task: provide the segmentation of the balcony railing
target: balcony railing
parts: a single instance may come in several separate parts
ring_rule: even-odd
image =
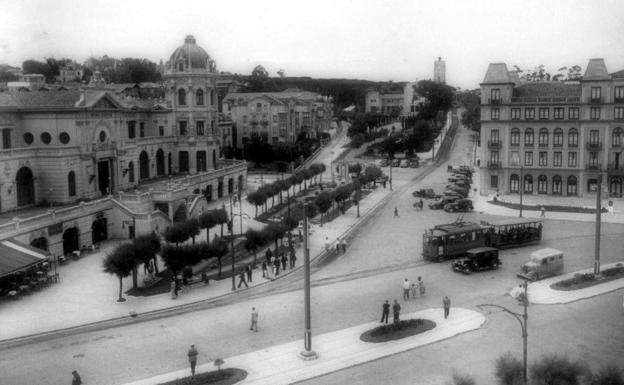
[[[617,148],[621,147],[622,145],[622,143],[618,142],[613,143],[612,141],[612,147]]]
[[[511,100],[512,103],[563,103],[576,102],[580,102],[580,97],[567,97],[553,96],[551,97],[512,97]]]
[[[614,103],[624,103],[624,97],[615,97],[614,99]]]
[[[587,142],[586,147],[587,149],[592,150],[601,150],[602,148],[602,143],[600,142]]]
[[[497,169],[501,168],[501,162],[499,161],[488,161],[487,165],[488,169]]]
[[[541,148],[548,148],[549,146],[549,144],[547,143],[540,143],[537,145]]]
[[[593,104],[602,104],[603,102],[603,97],[591,97],[589,98],[588,99],[588,103]]]
[[[624,165],[621,163],[609,163],[607,167],[607,170],[610,171],[620,171],[624,172]]]
[[[488,141],[488,148],[499,149],[501,148],[501,142],[499,141]]]
[[[599,163],[590,163],[586,165],[586,169],[589,170],[601,170],[601,164]]]
[[[501,103],[501,99],[488,99],[488,103],[492,105],[500,105]]]

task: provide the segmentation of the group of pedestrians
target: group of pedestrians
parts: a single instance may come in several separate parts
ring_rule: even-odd
[[[410,300],[410,293],[412,299],[416,299],[417,292],[421,298],[425,295],[426,290],[424,282],[420,276],[417,279],[416,283],[410,283],[408,279],[409,278],[405,278],[403,285],[403,300]]]
[[[283,251],[276,255],[275,256],[269,247],[265,253],[265,260],[262,264],[262,268],[263,278],[271,278],[269,272],[269,268],[273,269],[271,272],[274,277],[279,276],[280,270],[285,271],[289,268],[291,269],[295,268],[296,256],[295,250],[291,248],[288,253],[288,255]]]
[[[238,288],[239,288],[244,284],[247,288],[249,287],[247,282],[251,283],[252,281],[253,275],[253,271],[251,267],[251,265],[247,265],[244,270],[241,271],[239,275],[239,279]]]

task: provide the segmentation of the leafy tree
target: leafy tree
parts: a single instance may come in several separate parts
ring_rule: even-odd
[[[532,365],[530,369],[530,376],[534,385],[579,385],[581,376],[586,373],[586,368],[579,362],[570,361],[566,356],[552,355],[546,355]]]
[[[272,239],[275,243],[275,253],[277,256],[278,246],[278,240],[282,238],[287,230],[286,226],[280,222],[271,222],[263,229],[266,239]]]
[[[27,60],[22,63],[22,74],[40,74],[44,75],[47,82],[53,82],[55,75],[52,69],[47,62],[42,62],[34,60]]]
[[[267,240],[264,235],[266,234],[260,230],[249,229],[245,234],[246,239],[245,240],[244,246],[247,251],[252,251],[254,256],[253,266],[255,269],[256,263],[257,251],[259,247],[263,245]]]
[[[176,210],[175,211],[173,217],[173,222],[176,223],[181,223],[186,221],[188,216],[188,211],[186,205],[187,204],[180,204]]]
[[[314,181],[315,185],[317,182],[316,177],[320,175],[322,179],[322,174],[326,171],[326,167],[325,164],[321,163],[315,163],[311,165],[310,165],[309,169],[312,173],[315,179]]]
[[[379,167],[372,165],[367,167],[364,171],[364,175],[365,175],[367,180],[369,183],[371,182],[375,183],[376,180],[381,177],[383,173]]]
[[[254,205],[256,210],[255,213],[255,217],[259,216],[258,215],[258,206],[260,206],[264,205],[267,199],[267,195],[266,194],[263,190],[260,189],[248,194],[247,197],[248,202]]]
[[[348,172],[351,174],[355,174],[359,175],[362,171],[362,165],[359,163],[355,163],[357,164],[352,164],[348,166]]]
[[[216,224],[221,226],[221,237],[223,237],[223,225],[228,223],[229,221],[229,216],[227,211],[223,208],[215,210],[213,212]]]
[[[191,218],[185,222],[185,225],[186,231],[189,236],[192,240],[192,244],[195,244],[195,239],[198,234],[199,236],[200,230],[200,226],[199,222],[197,218]]]
[[[590,382],[590,385],[624,385],[624,377],[621,369],[611,363],[600,368],[598,372],[594,374]]]
[[[327,212],[331,207],[333,198],[332,194],[326,191],[323,191],[317,195],[315,200],[314,202],[315,204],[318,208],[321,213],[321,227],[323,223],[323,214]]]
[[[455,89],[447,85],[436,83],[430,80],[423,80],[414,85],[414,91],[418,94],[423,96],[426,100],[424,104],[420,108],[419,115],[422,119],[429,120],[433,120],[439,111],[448,111],[452,106]]]
[[[289,172],[288,171],[290,166],[288,162],[280,160],[279,160],[275,162],[275,168],[276,172],[281,173]]]
[[[218,266],[218,278],[221,279],[222,269],[222,257],[226,255],[229,250],[228,245],[226,240],[222,238],[216,238],[210,244],[209,251],[209,255],[213,257],[217,258]],[[231,273],[234,274],[234,272]]]
[[[398,138],[394,136],[390,136],[384,140],[380,143],[380,146],[383,152],[383,153],[387,154],[388,158],[390,159],[394,159],[395,153],[400,151],[402,149]]]
[[[176,247],[181,243],[186,242],[190,237],[190,236],[184,223],[174,223],[165,230],[164,236],[167,241],[171,243],[175,243]]]
[[[206,229],[206,242],[210,243],[210,238],[209,233],[210,229],[216,226],[217,224],[213,211],[207,211],[203,213],[202,213],[199,218],[199,224],[200,228],[205,229]]]
[[[497,359],[495,365],[495,374],[500,385],[519,385],[523,384],[523,363],[508,352]]]
[[[111,253],[107,254],[103,262],[103,271],[119,278],[119,293],[118,302],[126,301],[125,300],[122,295],[123,289],[123,278],[130,275],[136,265],[135,249],[133,244],[122,244],[115,247]]]
[[[344,185],[338,186],[334,191],[334,199],[339,206],[343,214],[345,210],[344,206],[344,202],[349,199],[355,190],[355,186],[352,182]]]

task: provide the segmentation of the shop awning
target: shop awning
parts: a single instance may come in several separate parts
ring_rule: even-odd
[[[47,256],[46,252],[30,246],[24,245],[13,240],[0,241],[0,277],[16,273],[27,269],[45,261]]]

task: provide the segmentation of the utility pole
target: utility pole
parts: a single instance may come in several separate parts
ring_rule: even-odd
[[[234,240],[233,221],[233,217],[234,216],[230,215],[230,219],[232,222],[230,234],[231,236],[231,263],[232,285],[232,291],[236,291],[235,280],[235,261]],[[230,213],[231,215],[232,214],[232,197],[230,194],[229,198],[230,202]]]
[[[523,202],[524,179],[523,170],[523,166],[521,166],[520,175],[520,180],[519,184],[520,192],[520,206],[519,217],[522,218]]]
[[[596,275],[600,273],[600,244],[601,222],[601,201],[602,179],[602,174],[599,174],[597,184],[596,204],[595,235],[595,251],[594,274]]]
[[[310,284],[310,263],[309,250],[308,227],[308,220],[306,212],[307,207],[307,203],[303,202],[304,238],[304,242],[303,246],[304,252],[304,309],[305,313],[304,318],[305,325],[304,326],[304,350],[299,353],[300,357],[304,360],[312,360],[318,358],[318,354],[312,350],[311,321]]]

